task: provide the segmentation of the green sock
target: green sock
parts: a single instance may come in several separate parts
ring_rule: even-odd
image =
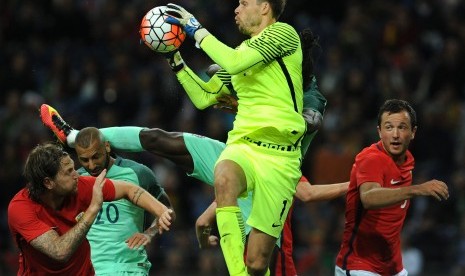
[[[216,214],[217,224],[220,235],[220,244],[230,275],[247,275],[246,268],[244,261],[245,237],[245,231],[243,219],[239,207],[235,206],[226,206],[228,207],[216,208]]]
[[[111,146],[117,149],[133,152],[140,152],[144,151],[144,150],[140,142],[139,135],[140,131],[144,128],[140,127],[125,126],[123,127],[114,127],[104,128],[100,129],[104,136],[110,143]]]

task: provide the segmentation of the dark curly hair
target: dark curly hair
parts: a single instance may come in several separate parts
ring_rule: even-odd
[[[303,87],[304,92],[308,88],[311,82],[314,70],[314,66],[313,51],[315,47],[320,48],[319,41],[319,37],[314,35],[310,28],[304,28],[299,34],[301,40],[301,44],[303,56],[302,65]]]
[[[60,169],[62,158],[69,155],[60,144],[48,142],[36,146],[31,152],[27,158],[25,165],[23,174],[28,182],[26,186],[29,192],[30,198],[36,202],[40,202],[40,195],[46,190],[44,183],[45,178],[55,178]]]

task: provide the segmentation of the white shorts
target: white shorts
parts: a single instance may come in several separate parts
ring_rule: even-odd
[[[380,276],[382,275],[373,272],[362,270],[350,270],[348,274],[347,271],[337,266],[335,268],[335,276]],[[408,274],[407,270],[403,269],[402,271],[392,276],[407,276]]]

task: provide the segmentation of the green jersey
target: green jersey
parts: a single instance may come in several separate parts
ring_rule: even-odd
[[[207,36],[201,43],[202,49],[219,65],[230,75],[230,82],[237,95],[239,105],[233,128],[229,133],[227,144],[246,136],[268,143],[298,145],[306,130],[306,126],[302,114],[303,103],[302,72],[302,52],[300,39],[298,34],[292,26],[281,22],[276,22],[266,28],[259,34],[242,42],[235,50],[218,41],[214,36]],[[194,85],[201,83],[187,67],[176,75],[195,105],[200,108],[204,108],[216,102],[215,97],[221,93],[230,93],[228,88],[224,81],[218,81],[218,78],[213,78],[205,85]],[[199,86],[205,92],[198,95]]]
[[[310,86],[304,93],[303,103],[304,109],[310,109],[315,111],[321,114],[321,118],[323,118],[326,107],[327,101],[325,97],[320,93],[315,76],[313,76],[311,82]],[[310,144],[317,132],[316,130],[312,132],[307,132],[302,140],[301,147],[302,156],[304,157],[307,151]]]
[[[324,115],[327,103],[327,99],[323,96],[319,90],[317,82],[315,76],[312,76],[312,80],[311,81],[310,86],[304,93],[303,101],[303,105],[304,109],[312,109],[319,112],[322,115]]]
[[[127,200],[122,199],[111,202],[104,202],[102,207],[87,235],[89,241],[91,246],[91,259],[97,275],[133,272],[144,273],[148,275],[151,264],[148,259],[147,254],[144,248],[130,249],[124,241],[135,233],[144,231],[145,221],[146,217],[143,209],[136,206]],[[152,170],[145,166],[134,161],[117,157],[114,163],[108,171],[106,177],[110,179],[127,181],[143,187],[157,199],[164,191],[159,185]],[[82,175],[89,175],[82,167],[78,172]]]

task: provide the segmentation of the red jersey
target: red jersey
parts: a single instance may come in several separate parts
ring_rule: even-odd
[[[412,171],[414,167],[414,159],[411,153],[407,150],[406,161],[398,166],[387,153],[380,141],[366,148],[356,156],[355,163],[352,168],[349,187],[346,198],[345,224],[342,243],[336,262],[337,266],[345,270],[364,270],[373,272],[383,275],[393,275],[399,273],[403,269],[400,240],[401,232],[409,205],[409,199],[394,205],[378,209],[368,210],[363,208],[360,198],[359,186],[366,182],[377,182],[384,188],[395,188],[412,185]]]
[[[11,234],[17,245],[20,251],[18,275],[93,275],[95,274],[90,257],[90,245],[86,238],[67,262],[60,262],[55,260],[40,252],[30,245],[30,242],[41,235],[53,229],[60,235],[62,235],[70,230],[77,222],[77,217],[88,208],[92,198],[92,193],[95,177],[85,176],[78,177],[78,191],[65,200],[64,207],[60,210],[55,210],[34,201],[29,198],[29,191],[25,188],[21,189],[13,198],[10,202],[8,208],[8,222]],[[103,189],[103,196],[105,201],[110,201],[114,199],[115,195],[115,190],[111,181],[107,179]]]

